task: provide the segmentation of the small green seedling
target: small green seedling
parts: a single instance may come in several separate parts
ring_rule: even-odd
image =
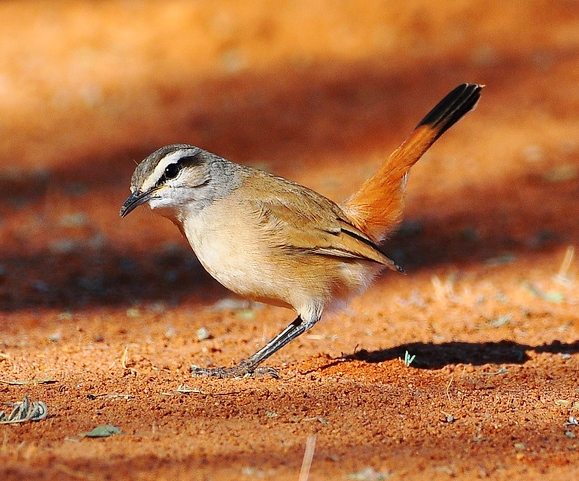
[[[410,355],[408,351],[405,351],[404,359],[403,361],[405,366],[408,367],[410,366],[415,359],[416,357],[416,355]]]

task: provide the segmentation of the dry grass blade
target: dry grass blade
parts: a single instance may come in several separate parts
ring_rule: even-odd
[[[125,370],[129,369],[127,365],[128,357],[128,352],[129,346],[125,346],[123,353],[121,357],[121,365]]]
[[[494,376],[498,375],[507,374],[508,372],[509,371],[505,368],[503,367],[498,370],[494,372],[482,372],[481,375],[484,376]]]
[[[314,454],[316,441],[316,435],[310,435],[306,440],[306,444],[302,464],[299,476],[298,481],[308,481]]]
[[[132,374],[137,374],[137,370],[135,368],[131,367],[131,363],[129,359],[129,346],[138,346],[138,344],[130,344],[125,346],[121,355],[120,359],[115,359],[108,369],[112,369],[119,360],[121,365],[124,371],[128,371]]]
[[[568,246],[566,250],[564,258],[558,271],[554,278],[555,281],[563,285],[568,286],[572,284],[572,281],[569,276],[569,269],[573,261],[574,257],[575,250],[574,246]]]
[[[431,276],[431,281],[434,291],[434,299],[439,302],[451,302],[458,303],[458,299],[454,291],[454,280],[452,276],[449,276],[444,282],[436,275]]]
[[[170,396],[176,394],[192,394],[211,395],[212,393],[200,390],[201,389],[195,388],[190,388],[186,385],[185,384],[181,384],[175,389],[169,392],[161,392],[162,395]]]
[[[45,378],[47,379],[33,380],[20,381],[14,380],[4,380],[0,379],[0,383],[4,384],[13,385],[24,385],[45,384],[49,384],[56,383],[57,381],[53,379]]]
[[[446,387],[446,395],[449,401],[451,401],[450,389],[453,382],[453,376],[451,375],[450,379]]]

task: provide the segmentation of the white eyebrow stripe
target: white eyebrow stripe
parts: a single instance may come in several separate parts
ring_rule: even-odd
[[[166,167],[171,164],[176,164],[183,156],[191,154],[186,154],[186,149],[179,149],[162,158],[153,171],[149,176],[143,183],[141,190],[145,192],[154,187],[159,180],[164,174]]]

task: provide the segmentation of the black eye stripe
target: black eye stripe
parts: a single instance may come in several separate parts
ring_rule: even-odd
[[[176,178],[183,167],[197,164],[201,163],[202,159],[198,157],[198,153],[193,155],[189,155],[181,157],[175,162],[171,163],[166,166],[163,174],[156,184],[157,187],[163,184],[169,180]]]
[[[181,166],[194,164],[196,163],[200,163],[200,159],[198,158],[198,154],[196,154],[192,155],[184,156],[178,159],[177,164]]]

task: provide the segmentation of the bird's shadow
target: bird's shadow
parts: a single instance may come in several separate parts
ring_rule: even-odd
[[[439,369],[447,365],[466,364],[478,366],[488,364],[524,364],[529,358],[529,350],[538,353],[571,354],[579,353],[579,342],[567,343],[556,341],[538,346],[532,346],[521,344],[511,341],[504,340],[499,342],[488,342],[476,343],[455,341],[438,344],[417,342],[405,344],[390,348],[373,351],[361,350],[342,357],[338,360],[325,366],[326,369],[339,362],[357,360],[373,363],[388,361],[395,359],[404,359],[406,355],[415,356],[411,367],[423,369]]]

